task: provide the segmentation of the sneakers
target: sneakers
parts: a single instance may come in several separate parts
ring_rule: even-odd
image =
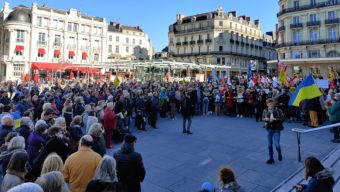
[[[186,134],[188,132],[184,131],[183,130],[183,134]]]
[[[188,131],[187,134],[192,135],[190,134],[194,134],[192,132]]]
[[[270,159],[266,161],[266,164],[274,164],[274,160],[272,159]]]
[[[282,154],[280,152],[278,155],[278,160],[281,161],[283,160]]]

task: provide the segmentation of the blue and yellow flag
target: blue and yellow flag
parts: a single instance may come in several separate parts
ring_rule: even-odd
[[[310,99],[321,96],[322,94],[315,82],[311,74],[306,79],[302,81],[291,97],[289,103],[290,106],[294,106],[298,107],[301,101],[305,99]]]
[[[14,122],[14,127],[15,129],[20,127],[21,119],[21,115],[19,111],[15,111],[17,112],[12,113]]]

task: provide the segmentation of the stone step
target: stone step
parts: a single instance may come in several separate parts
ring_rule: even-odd
[[[333,191],[340,191],[340,145],[339,145],[322,160],[322,164],[327,168],[331,169],[334,173],[335,185]],[[308,182],[303,179],[305,171],[305,169],[303,165],[300,169],[299,169],[293,174],[285,180],[279,185],[270,192],[293,192],[296,190],[292,187],[297,184],[305,184]]]

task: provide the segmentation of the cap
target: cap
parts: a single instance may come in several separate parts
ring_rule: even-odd
[[[214,188],[212,184],[208,182],[206,182],[202,184],[201,189],[201,190],[205,190],[209,192],[214,192]]]
[[[129,134],[125,136],[124,139],[125,143],[132,143],[136,141],[138,139],[136,137],[130,134]]]

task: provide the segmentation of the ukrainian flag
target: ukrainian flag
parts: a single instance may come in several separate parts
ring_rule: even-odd
[[[19,111],[15,111],[17,112],[12,113],[14,122],[14,128],[19,128],[20,127],[21,119],[21,115]]]
[[[306,79],[302,81],[291,97],[289,103],[290,106],[296,106],[298,107],[301,101],[305,99],[310,99],[321,96],[322,94],[321,92],[314,81],[312,75],[309,75]]]

